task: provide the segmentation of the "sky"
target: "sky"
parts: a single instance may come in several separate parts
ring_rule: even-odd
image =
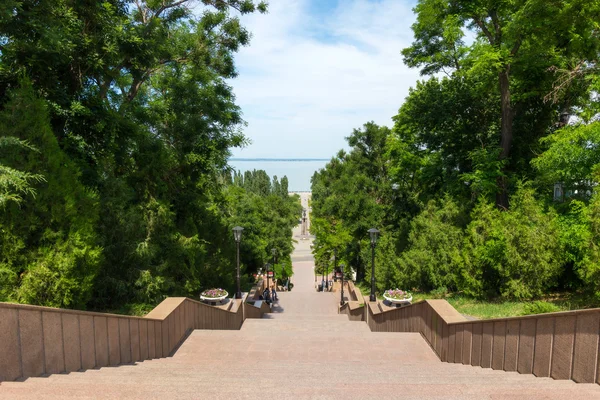
[[[348,148],[344,138],[370,120],[382,125],[390,126],[410,87],[415,86],[419,76],[418,70],[409,68],[402,63],[401,49],[411,45],[413,38],[411,27],[416,18],[412,11],[415,1],[411,0],[269,0],[269,13],[243,16],[242,21],[253,36],[250,45],[242,49],[235,58],[239,76],[229,82],[233,86],[237,103],[242,109],[244,119],[248,124],[244,131],[252,143],[243,149],[234,149],[233,158],[330,158],[343,148]]]

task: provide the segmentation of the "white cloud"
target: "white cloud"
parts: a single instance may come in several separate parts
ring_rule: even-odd
[[[243,22],[253,34],[251,45],[240,52],[236,58],[240,76],[231,82],[248,125],[244,133],[253,141],[248,148],[235,151],[234,155],[244,157],[282,157],[329,158],[346,145],[344,137],[367,121],[373,120],[379,124],[391,126],[391,119],[418,78],[418,71],[404,66],[400,52],[412,42],[411,25],[415,18],[408,3],[400,0],[341,0],[338,7],[325,14],[311,11],[316,7],[307,0],[270,0],[270,14],[245,16]]]

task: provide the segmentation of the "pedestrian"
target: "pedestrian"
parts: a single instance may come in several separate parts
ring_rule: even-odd
[[[271,299],[270,292],[269,288],[265,288],[263,292],[263,300],[268,304],[270,304],[271,303]]]
[[[271,297],[273,300],[274,301],[278,301],[278,297],[277,294],[275,287],[276,286],[272,286],[271,291]]]

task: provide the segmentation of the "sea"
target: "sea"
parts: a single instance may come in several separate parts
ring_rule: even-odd
[[[230,158],[229,163],[236,171],[242,172],[256,170],[263,170],[272,177],[276,176],[280,181],[283,176],[287,176],[289,184],[287,189],[292,192],[306,192],[311,191],[311,178],[316,171],[324,167],[330,159],[290,159],[254,158]]]

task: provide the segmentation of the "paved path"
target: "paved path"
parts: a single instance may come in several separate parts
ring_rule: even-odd
[[[384,398],[413,399],[558,399],[600,399],[600,385],[575,383],[455,364],[441,363],[418,333],[371,333],[364,322],[349,322],[345,316],[336,314],[337,296],[333,293],[319,293],[314,290],[314,265],[310,258],[310,240],[298,242],[294,256],[294,288],[292,292],[280,294],[280,308],[266,319],[247,320],[240,331],[221,331],[195,330],[173,357],[77,373],[52,375],[46,378],[31,378],[23,382],[7,382],[0,384],[0,399],[211,399],[361,399]]]

